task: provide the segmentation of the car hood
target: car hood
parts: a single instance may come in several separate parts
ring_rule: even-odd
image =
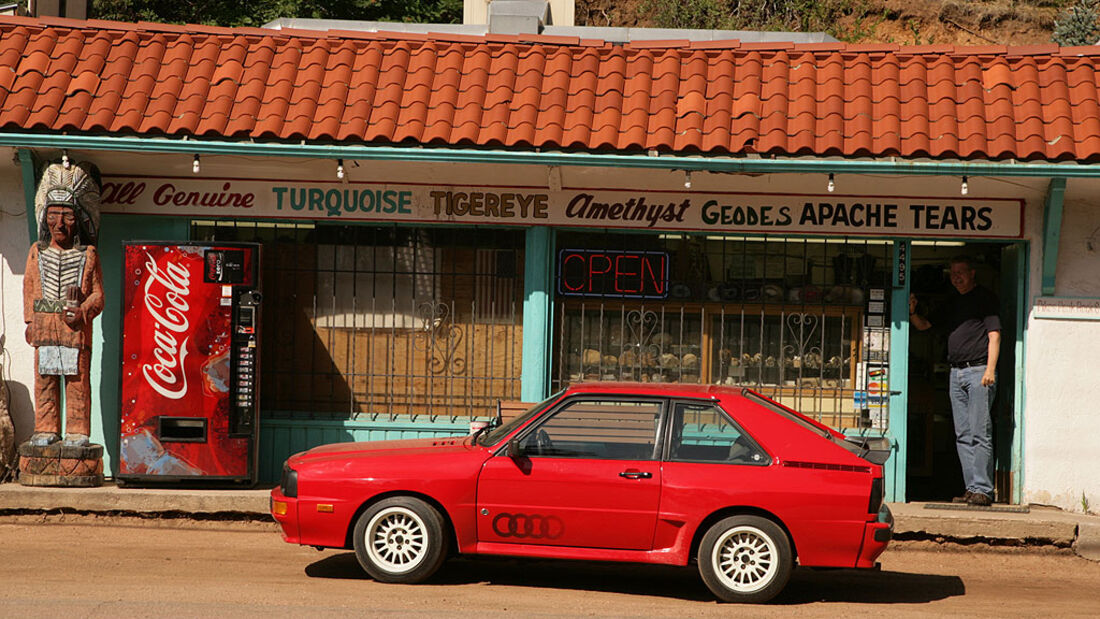
[[[435,454],[461,452],[482,448],[472,444],[468,436],[455,436],[455,437],[335,443],[315,447],[305,452],[297,454],[291,458],[291,464],[343,458],[386,457],[401,455]]]

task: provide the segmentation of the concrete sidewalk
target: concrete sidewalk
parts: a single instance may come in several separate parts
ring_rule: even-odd
[[[891,503],[890,507],[895,517],[895,535],[901,539],[939,539],[962,542],[982,542],[990,544],[1071,548],[1085,558],[1100,562],[1100,517],[1064,511],[1056,508],[1032,505],[1023,514],[1020,507],[971,508],[938,504],[911,503]],[[192,514],[208,517],[227,515],[264,520],[269,519],[269,488],[235,489],[120,488],[110,482],[99,488],[54,488],[26,487],[16,483],[0,484],[0,515],[14,513],[64,511],[83,513],[116,513],[121,515]]]

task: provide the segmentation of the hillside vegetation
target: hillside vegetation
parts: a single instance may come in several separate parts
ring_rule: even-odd
[[[1022,45],[1050,43],[1056,20],[1076,0],[606,0],[576,0],[576,25],[785,31],[826,32],[842,41],[864,43],[979,45],[997,44]]]

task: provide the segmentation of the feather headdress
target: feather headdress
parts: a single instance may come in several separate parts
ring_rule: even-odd
[[[100,217],[101,183],[99,170],[95,165],[87,162],[73,163],[67,168],[62,163],[51,163],[45,169],[39,184],[35,200],[35,214],[38,225],[40,239],[48,239],[49,235],[45,227],[45,214],[48,206],[56,205],[69,207],[73,209],[77,219],[78,244],[87,245],[95,245],[97,241]]]

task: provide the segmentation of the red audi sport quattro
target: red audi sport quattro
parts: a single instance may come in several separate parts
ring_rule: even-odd
[[[783,590],[794,566],[872,568],[892,537],[893,517],[883,501],[882,466],[889,454],[887,442],[852,439],[750,390],[727,387],[600,383],[572,386],[507,422],[466,437],[333,444],[317,447],[287,459],[280,486],[271,492],[272,512],[287,542],[324,548],[353,549],[364,571],[380,582],[416,583],[428,579],[451,553],[687,565],[694,560],[706,585],[721,601],[764,602]]]

